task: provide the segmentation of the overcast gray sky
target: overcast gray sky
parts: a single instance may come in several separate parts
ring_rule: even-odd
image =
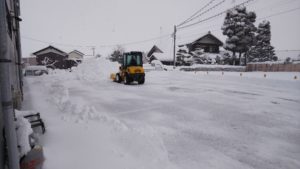
[[[190,16],[211,0],[25,0],[21,2],[21,11],[22,17],[21,30],[23,57],[28,57],[32,53],[51,44],[67,52],[77,49],[87,54],[92,54],[91,46],[96,46],[96,52],[106,56],[110,52],[112,47],[103,47],[103,45],[110,45],[127,43],[146,40],[172,33],[174,24],[178,24]],[[273,16],[265,19],[271,21],[272,43],[276,50],[300,49],[300,0],[254,0],[246,7],[250,11],[255,11],[258,18],[264,18],[268,16]],[[178,32],[178,44],[190,42],[198,38],[205,33],[210,31],[223,41],[227,38],[222,35],[221,28],[224,19],[224,15]],[[148,51],[155,43],[171,50],[171,36],[166,36],[163,38],[132,45],[124,45],[126,50],[135,50]],[[223,3],[198,19],[200,20],[208,17],[247,0],[227,0]],[[223,0],[215,0],[210,7],[222,1]],[[256,24],[262,21],[258,19]]]

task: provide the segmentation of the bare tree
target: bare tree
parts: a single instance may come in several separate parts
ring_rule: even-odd
[[[112,54],[110,56],[110,60],[113,62],[117,62],[122,63],[123,55],[123,54],[125,51],[125,50],[121,45],[117,45],[113,50]]]

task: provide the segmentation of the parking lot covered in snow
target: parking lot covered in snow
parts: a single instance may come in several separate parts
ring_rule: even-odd
[[[170,168],[181,169],[231,169],[235,168],[252,169],[295,169],[300,167],[300,88],[299,73],[268,73],[265,77],[263,72],[244,73],[234,72],[183,72],[178,70],[170,71],[151,71],[146,73],[146,81],[144,85],[125,85],[112,82],[109,78],[109,74],[118,69],[118,65],[101,58],[99,59],[87,59],[77,68],[70,72],[58,71],[39,77],[25,77],[25,101],[24,108],[39,111],[44,119],[48,131],[41,139],[45,152],[46,159],[44,169],[62,168],[79,169],[85,168],[92,169],[106,168],[113,169],[166,169]]]

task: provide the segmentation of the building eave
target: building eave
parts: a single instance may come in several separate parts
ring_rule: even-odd
[[[57,48],[50,45],[49,46],[40,50],[33,53],[33,55],[38,56],[38,54],[48,49],[53,49],[58,51],[58,52],[62,53],[63,56],[67,56],[68,54],[65,52]]]

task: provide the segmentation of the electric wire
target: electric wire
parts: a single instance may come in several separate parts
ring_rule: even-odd
[[[257,20],[260,20],[268,18],[279,15],[294,11],[294,10],[290,11],[289,9],[288,12],[286,11],[281,12],[270,15],[270,16],[258,18]],[[209,26],[202,27],[204,26],[199,27],[200,29],[201,30],[211,28],[213,29],[217,27],[222,25],[222,23],[218,24],[214,24]],[[274,5],[270,6],[273,8],[281,5],[284,0],[282,1],[280,1]],[[292,3],[295,1],[298,1],[296,0],[291,0],[289,1],[284,5]],[[270,7],[268,6],[269,7],[264,7],[257,10],[261,10]],[[189,34],[186,36],[195,35],[196,35],[195,33],[193,34]],[[179,36],[184,37],[187,37],[185,36],[183,36],[187,34],[185,34],[182,36],[182,34]],[[255,2],[257,2],[256,0]],[[252,3],[251,5],[253,5]],[[298,9],[294,9],[296,10]],[[257,11],[256,9],[255,11]],[[199,30],[198,28],[197,30]]]
[[[173,34],[166,34],[161,36],[143,40],[130,42],[126,43],[121,43],[102,45],[80,45],[63,43],[53,42],[40,40],[35,38],[33,38],[26,36],[21,36],[22,39],[30,40],[33,41],[46,44],[51,44],[59,46],[70,47],[77,47],[81,48],[88,47],[86,48],[95,47],[102,48],[109,47],[113,47],[119,45],[126,46],[131,45],[140,44],[153,41],[159,39],[170,37]],[[215,18],[220,16],[228,11],[228,10],[226,10],[224,11],[209,17],[196,22],[191,24],[179,27],[177,28],[180,30],[196,25],[203,22],[208,21]],[[300,9],[300,7],[296,7],[296,8],[291,9],[272,14],[264,17],[259,18],[256,20],[261,20],[281,15],[288,13],[293,12]],[[248,0],[231,8],[229,10],[235,8],[235,7],[244,5],[248,4],[252,1],[255,1],[253,0]],[[200,12],[204,9],[204,7],[202,8],[194,14],[188,19],[186,21],[194,17]],[[213,0],[206,4],[205,7],[210,6],[208,5],[214,2]],[[217,26],[216,24],[215,24],[208,27]],[[192,35],[198,35],[196,34],[191,34],[187,37],[189,37]],[[181,38],[186,37],[188,36],[184,36],[180,35]],[[218,30],[216,29],[210,31],[213,31],[211,32]]]
[[[81,45],[69,44],[61,43],[46,41],[41,40],[25,36],[21,36],[22,39],[30,40],[33,41],[46,44],[51,44],[59,46],[70,47],[77,47],[81,48],[88,47],[86,48],[95,47],[102,48],[109,47],[113,47],[118,45],[125,46],[137,44],[140,44],[152,41],[163,38],[169,37],[172,35],[170,34],[166,34],[161,36],[148,39],[137,41],[136,41],[125,43],[110,44],[106,45]]]
[[[219,6],[226,1],[224,0],[216,4],[210,8],[199,14],[191,19],[187,22],[181,25],[178,25],[178,27],[188,23],[194,20],[207,13],[211,11]]]
[[[263,17],[257,19],[257,20],[261,20],[276,16],[281,15],[288,13],[293,12],[300,9],[300,7],[298,7],[284,11],[276,13]]]
[[[216,0],[212,0],[205,5],[199,10],[196,12],[191,16],[187,19],[178,25],[179,26],[180,26],[190,21],[190,19],[194,18],[196,15],[206,8]]]
[[[251,2],[251,1],[255,1],[253,0],[248,0],[244,2],[239,4],[234,7],[223,11],[219,13],[206,18],[193,23],[188,25],[182,26],[177,28],[178,30],[187,28],[198,24],[204,22],[215,18],[220,16],[224,14],[229,10],[233,9],[239,6],[247,6],[245,5]]]

